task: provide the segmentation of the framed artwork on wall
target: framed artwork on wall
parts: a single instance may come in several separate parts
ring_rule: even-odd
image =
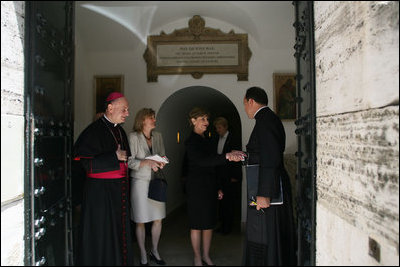
[[[123,93],[124,77],[123,75],[101,75],[103,76],[96,75],[98,76],[94,76],[94,94],[95,92],[94,101],[95,101],[94,106],[94,114],[96,114],[100,112],[104,112],[104,105],[106,97],[112,92],[118,92]]]
[[[274,106],[276,114],[283,120],[296,120],[296,88],[295,73],[274,73],[273,76],[274,100]]]

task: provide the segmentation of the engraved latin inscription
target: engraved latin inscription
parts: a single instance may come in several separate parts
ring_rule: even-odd
[[[180,44],[176,45],[172,44],[164,45],[161,44],[157,46],[157,66],[160,67],[185,66],[236,66],[239,64],[238,53],[238,44],[234,44]]]

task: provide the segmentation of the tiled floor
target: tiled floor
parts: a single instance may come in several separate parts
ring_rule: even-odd
[[[190,239],[188,224],[188,219],[186,215],[186,208],[180,208],[179,210],[167,216],[163,223],[163,227],[159,247],[159,252],[161,256],[166,262],[168,266],[193,266],[193,254]],[[216,266],[240,266],[242,259],[242,252],[243,234],[241,233],[239,224],[238,222],[233,232],[227,235],[223,235],[214,232],[211,245],[210,256]],[[140,254],[136,241],[135,244],[135,263],[139,265]],[[150,236],[146,236],[146,247],[150,249],[151,245]],[[156,266],[157,264],[149,261],[150,265]]]

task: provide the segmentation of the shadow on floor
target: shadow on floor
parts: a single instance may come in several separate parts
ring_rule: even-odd
[[[193,253],[190,241],[190,233],[188,225],[188,220],[185,205],[169,214],[163,222],[163,227],[159,245],[159,252],[161,256],[166,262],[168,266],[193,266]],[[240,223],[239,221],[230,234],[224,235],[214,232],[210,252],[210,256],[216,266],[241,266],[242,260],[243,234],[240,229]],[[134,243],[135,255],[135,261],[136,265],[139,265],[140,255],[137,243]],[[146,248],[151,249],[151,235],[146,235]],[[157,266],[156,263],[149,261],[150,266]]]

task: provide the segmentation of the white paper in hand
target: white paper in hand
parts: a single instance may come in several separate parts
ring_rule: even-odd
[[[169,161],[167,157],[165,156],[161,157],[161,156],[157,154],[155,155],[154,155],[146,157],[144,158],[146,159],[155,160],[153,161],[161,162],[167,164],[169,163]]]

